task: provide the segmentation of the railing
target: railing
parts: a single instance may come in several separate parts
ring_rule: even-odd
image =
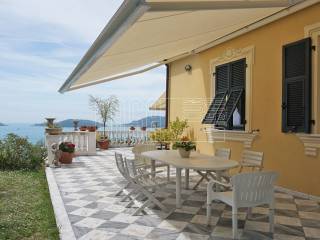
[[[149,136],[150,132],[149,131],[135,130],[106,130],[106,135],[111,142],[109,147],[111,147],[134,146],[135,144],[148,142],[150,140]],[[103,135],[103,131],[98,131],[98,133],[101,137]]]
[[[58,135],[52,135],[46,134],[45,140],[48,153],[48,161],[50,164],[54,160],[54,156],[52,152],[51,146],[55,143],[59,144],[66,141],[71,142],[75,145],[75,155],[96,155],[96,138],[97,140],[96,132],[80,131],[75,132],[64,132]],[[109,147],[128,147],[133,146],[137,144],[145,143],[150,141],[149,134],[150,136],[150,131],[134,130],[135,131],[127,130],[107,130],[106,135],[111,142]],[[103,131],[98,131],[97,134],[101,136],[103,135]]]
[[[59,144],[62,142],[71,142],[75,144],[75,154],[78,155],[95,155],[96,153],[96,133],[94,132],[82,132],[78,131],[76,132],[64,132],[58,135],[52,135],[46,134],[45,142],[48,152],[48,161],[50,164],[54,160],[54,156],[51,150],[51,146],[55,143]]]

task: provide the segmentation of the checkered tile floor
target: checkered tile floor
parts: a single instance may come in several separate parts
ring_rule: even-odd
[[[175,186],[174,182],[168,185],[163,192],[156,193],[158,198],[171,210],[168,214],[155,209],[149,209],[147,215],[131,216],[134,208],[124,208],[125,202],[120,202],[120,197],[113,196],[125,182],[117,171],[114,158],[114,152],[119,151],[131,156],[130,149],[122,148],[100,152],[95,156],[76,158],[72,165],[53,170],[58,185],[73,229],[77,239],[89,239],[100,240],[113,239],[117,240],[128,239],[161,239],[165,240],[176,239],[187,239],[198,240],[207,239],[224,240],[231,239],[232,228],[231,217],[231,208],[221,203],[213,204],[213,215],[210,226],[205,225],[206,213],[205,205],[206,193],[204,184],[197,190],[183,190],[183,208],[175,210]],[[263,207],[254,207],[252,216],[248,219],[246,209],[242,209],[239,215],[239,228],[242,233],[242,239],[274,239],[283,240],[287,239],[294,240],[311,240],[320,239],[320,210],[319,203],[313,201],[296,198],[284,193],[276,193],[276,214],[275,219],[276,225],[274,235],[268,233],[268,209]],[[197,174],[191,175],[191,187],[198,178]]]

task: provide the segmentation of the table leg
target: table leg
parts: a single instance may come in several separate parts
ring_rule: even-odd
[[[216,171],[216,175],[217,181],[221,182],[221,171]],[[216,191],[221,192],[221,185],[217,184],[216,185]]]
[[[152,178],[155,178],[155,160],[151,159],[151,168]]]
[[[185,169],[185,189],[189,189],[189,169]]]
[[[180,168],[176,168],[176,208],[181,208],[181,171],[182,169]]]

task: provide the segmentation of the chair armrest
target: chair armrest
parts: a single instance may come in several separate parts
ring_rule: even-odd
[[[207,188],[209,189],[207,190],[212,189],[213,185],[217,184],[228,188],[231,188],[232,186],[231,184],[225,183],[215,180],[210,180],[210,183],[209,181]]]

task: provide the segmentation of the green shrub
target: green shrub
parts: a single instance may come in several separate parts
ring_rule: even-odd
[[[42,146],[38,144],[34,145],[29,142],[26,138],[20,137],[14,134],[8,134],[4,140],[0,141],[0,170],[32,170],[39,169],[42,165],[46,156],[46,150]]]

